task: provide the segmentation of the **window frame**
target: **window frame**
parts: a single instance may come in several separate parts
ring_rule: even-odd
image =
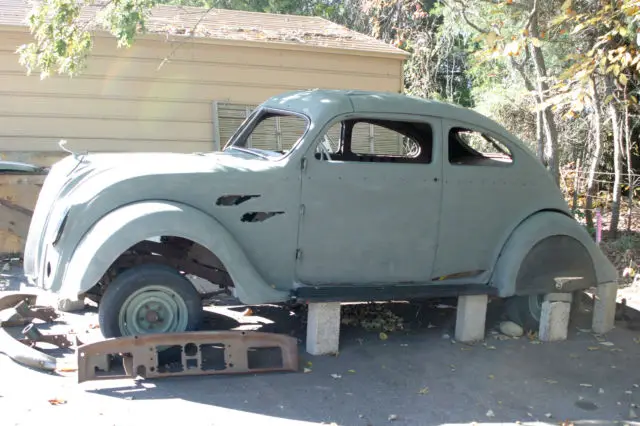
[[[264,160],[275,162],[284,160],[289,158],[292,154],[301,144],[305,139],[312,127],[312,119],[307,115],[298,111],[267,107],[256,107],[239,127],[236,131],[229,139],[221,151],[224,152],[227,148],[232,147],[239,141],[246,141],[251,134],[262,121],[261,117],[266,115],[291,116],[295,116],[304,119],[306,124],[304,131],[287,152],[281,154],[277,151],[268,151],[280,154],[278,157],[263,157]],[[256,151],[256,157],[261,156],[262,149],[256,148],[248,148]],[[239,148],[248,149],[245,147],[237,147]]]
[[[388,114],[380,113],[365,114],[359,113],[350,113],[335,117],[322,128],[317,137],[309,147],[310,153],[316,160],[321,161],[352,163],[378,163],[401,164],[421,164],[428,165],[436,163],[437,157],[440,153],[436,148],[436,143],[439,139],[438,134],[442,122],[436,123],[439,117],[392,113]],[[413,124],[420,126],[430,126],[430,151],[425,154],[421,153],[416,157],[408,157],[403,155],[381,154],[362,154],[354,153],[351,149],[351,138],[353,129],[357,123],[364,123],[378,126],[412,139],[423,149],[422,143],[426,137],[417,137],[409,132],[405,133],[391,127],[384,126],[383,123]],[[335,153],[330,153],[335,157],[327,159],[324,155],[325,151],[320,152],[319,145],[323,144],[324,137],[336,124],[340,124],[340,138],[338,145],[342,152],[340,156],[336,158]]]

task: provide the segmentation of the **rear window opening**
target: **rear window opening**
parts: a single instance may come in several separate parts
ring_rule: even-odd
[[[480,132],[459,127],[450,128],[448,139],[449,151],[449,163],[456,165],[495,166],[504,166],[513,163],[513,159],[512,154],[508,148],[493,138]]]

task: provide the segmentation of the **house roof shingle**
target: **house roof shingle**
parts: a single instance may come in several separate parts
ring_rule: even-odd
[[[232,10],[160,5],[153,8],[146,22],[148,33],[156,33],[200,37],[212,39],[278,43],[293,45],[303,45],[360,51],[372,54],[382,54],[407,56],[406,52],[372,37],[350,30],[345,27],[319,17],[273,14]],[[33,2],[26,0],[0,0],[0,26],[27,26],[27,14],[32,9]],[[86,6],[81,15],[81,20],[90,20],[96,17],[100,5]],[[190,32],[195,28],[194,35]]]

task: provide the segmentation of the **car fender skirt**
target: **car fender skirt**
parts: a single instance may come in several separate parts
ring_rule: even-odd
[[[280,302],[288,300],[288,293],[278,291],[269,286],[257,272],[237,242],[217,220],[199,210],[185,204],[163,201],[146,201],[131,204],[118,208],[101,218],[83,237],[74,252],[64,274],[63,283],[59,293],[71,296],[84,293],[96,284],[114,261],[125,251],[138,242],[157,236],[173,236],[186,238],[207,248],[221,260],[234,282],[236,295],[242,303],[252,304],[265,301]]]
[[[530,216],[515,229],[504,246],[496,264],[491,280],[491,285],[497,288],[500,297],[509,297],[515,295],[523,295],[570,292],[603,284],[618,280],[615,268],[602,252],[585,229],[572,218],[558,212],[544,211]]]

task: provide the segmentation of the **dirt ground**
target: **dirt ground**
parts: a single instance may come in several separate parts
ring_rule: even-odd
[[[22,366],[0,355],[0,425],[130,425],[149,424],[172,425],[295,425],[328,424],[363,426],[393,424],[403,425],[506,424],[564,424],[640,424],[632,418],[640,413],[640,365],[640,332],[631,330],[622,322],[607,336],[596,336],[587,330],[590,324],[590,305],[586,303],[581,311],[574,313],[568,341],[544,344],[528,338],[506,338],[496,331],[500,318],[500,303],[492,302],[489,306],[486,341],[468,346],[452,341],[455,312],[455,299],[408,304],[402,303],[391,304],[390,309],[404,319],[404,330],[389,333],[384,341],[377,332],[349,326],[342,326],[340,353],[336,356],[312,357],[304,352],[304,317],[275,306],[252,307],[252,315],[242,316],[245,307],[208,308],[209,327],[256,329],[290,334],[299,338],[300,372],[251,375],[190,377],[143,380],[100,381],[77,384],[74,372],[48,374]],[[57,324],[38,326],[44,332],[72,332],[89,340],[98,336],[96,308],[89,306],[84,312],[63,314]],[[0,275],[0,290],[15,290],[21,287],[20,274],[13,270]],[[55,354],[71,364],[74,359],[73,351],[54,350]],[[51,399],[64,400],[62,405],[51,405]],[[48,297],[40,296],[38,304],[46,303]]]

